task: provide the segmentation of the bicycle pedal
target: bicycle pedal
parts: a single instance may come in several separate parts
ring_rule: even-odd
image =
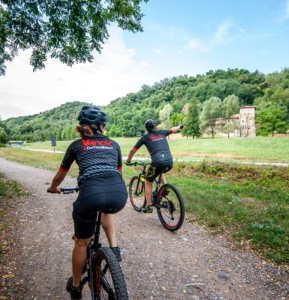
[[[85,276],[81,281],[80,285],[83,286],[87,283],[89,279],[88,276]]]

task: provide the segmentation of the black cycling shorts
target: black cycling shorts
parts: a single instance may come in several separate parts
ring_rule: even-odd
[[[150,182],[153,182],[157,176],[158,176],[162,173],[165,173],[171,170],[173,166],[173,162],[171,161],[167,161],[169,162],[162,162],[160,163],[152,162],[146,171],[146,177],[145,179]]]
[[[74,222],[75,236],[79,239],[86,239],[92,237],[94,233],[97,215],[97,212],[102,211],[105,213],[112,214],[116,213],[123,209],[127,201],[127,190],[124,181],[120,175],[121,174],[112,174],[108,176],[96,177],[92,177],[85,180],[80,186],[79,195],[77,199],[73,204],[73,212],[72,214]]]

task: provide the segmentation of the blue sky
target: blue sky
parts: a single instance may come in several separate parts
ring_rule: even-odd
[[[124,33],[124,39],[127,46],[136,49],[135,59],[149,63],[160,78],[183,74],[194,75],[198,73],[204,73],[210,69],[245,68],[251,71],[258,69],[265,73],[273,72],[289,65],[289,1],[258,0],[244,1],[237,0],[231,1],[223,0],[189,1],[155,0],[142,5],[143,11],[146,15],[143,22],[145,32],[137,35],[129,33]]]
[[[109,28],[110,37],[104,46],[101,55],[95,53],[95,58],[92,64],[80,64],[70,68],[53,59],[48,59],[46,69],[33,73],[29,63],[30,51],[20,52],[18,57],[7,66],[7,73],[5,77],[0,77],[0,114],[3,119],[15,116],[32,114],[52,108],[69,101],[85,101],[100,105],[105,105],[116,98],[132,92],[137,92],[143,84],[151,85],[164,78],[187,74],[192,75],[203,74],[210,70],[233,68],[243,68],[253,71],[257,69],[265,74],[279,70],[289,65],[289,0],[217,0],[196,1],[192,0],[151,0],[141,6],[145,16],[142,22],[145,32],[135,34],[121,31],[114,23]]]

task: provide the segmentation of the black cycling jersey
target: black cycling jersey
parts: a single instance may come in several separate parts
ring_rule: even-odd
[[[93,136],[93,138],[88,140],[81,139],[74,141],[68,148],[61,164],[60,170],[64,172],[68,172],[74,160],[75,160],[79,167],[79,175],[77,179],[79,183],[90,177],[116,173],[120,174],[118,170],[122,168],[122,160],[121,151],[119,146],[116,142],[112,140],[107,137],[98,133]]]
[[[144,144],[147,148],[151,156],[152,162],[158,162],[158,163],[162,162],[171,161],[173,160],[169,147],[166,137],[167,136],[171,134],[173,132],[170,130],[162,130],[158,131],[156,130],[151,131],[153,132],[149,132],[139,139],[139,140],[134,147],[137,150]]]

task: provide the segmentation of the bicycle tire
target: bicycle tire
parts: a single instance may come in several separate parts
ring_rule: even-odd
[[[142,208],[146,206],[145,193],[145,183],[139,180],[139,176],[133,176],[130,182],[129,189],[129,195],[131,203],[133,207],[136,211],[140,212]],[[141,195],[141,197],[138,196]],[[142,199],[143,197],[143,201]]]
[[[161,206],[167,204],[168,208],[158,207],[157,208],[158,216],[162,224],[167,230],[171,231],[175,231],[179,229],[182,225],[184,221],[185,216],[185,212],[184,203],[181,195],[177,188],[174,185],[170,184],[164,184],[160,189],[158,193],[158,195],[157,204]],[[170,224],[164,219],[164,215],[168,216],[167,214],[171,215],[171,218],[173,218],[174,210],[171,214],[171,208],[173,211],[173,205],[174,207],[176,212],[175,216],[177,215],[179,216],[178,221],[174,224]],[[169,195],[165,197],[162,196],[163,192],[166,192],[164,191],[169,191]]]
[[[93,259],[93,282],[95,297],[96,298],[92,300],[128,300],[128,295],[126,286],[122,271],[118,262],[116,259],[115,255],[111,249],[107,247],[100,247]],[[109,271],[111,276],[111,279],[108,278],[109,274],[106,272]],[[105,267],[102,270],[102,263],[104,262]],[[107,271],[103,274],[105,269]],[[110,286],[111,290],[107,288]],[[108,283],[106,282],[111,281]]]

